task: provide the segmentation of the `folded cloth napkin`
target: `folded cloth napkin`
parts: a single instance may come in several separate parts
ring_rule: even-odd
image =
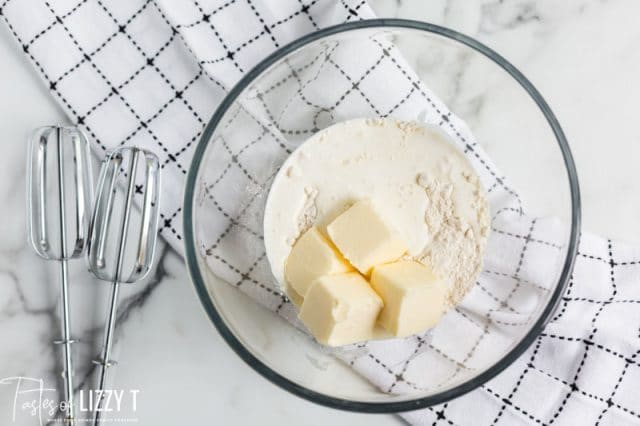
[[[166,0],[133,0],[115,5],[98,0],[63,1],[5,0],[0,5],[0,16],[68,115],[91,136],[94,150],[100,157],[106,150],[125,143],[148,147],[161,155],[163,177],[162,236],[181,253],[181,193],[193,148],[211,113],[234,83],[267,53],[308,32],[329,25],[373,16],[365,1],[291,0],[280,1],[248,0],[173,2]],[[640,272],[640,248],[585,234],[570,285],[554,318],[530,349],[504,372],[480,388],[444,405],[402,414],[412,424],[446,423],[451,424],[577,423],[628,424],[640,422],[640,367],[636,358],[640,349],[640,288],[634,285]],[[552,219],[530,219],[523,215],[517,195],[497,173],[462,123],[408,71],[399,54],[379,39],[372,38],[360,62],[381,57],[359,73],[386,75],[401,73],[406,79],[385,78],[384,82],[402,82],[403,97],[387,107],[389,96],[377,98],[363,86],[352,92],[375,109],[393,112],[394,117],[415,118],[415,110],[424,110],[424,120],[447,131],[475,165],[486,188],[493,188],[488,197],[494,217],[491,243],[500,246],[505,259],[486,259],[485,271],[472,291],[482,293],[492,308],[487,313],[498,317],[473,317],[483,307],[463,305],[444,318],[462,327],[472,346],[453,353],[453,362],[468,366],[481,361],[484,345],[507,344],[510,330],[518,329],[523,315],[502,308],[520,291],[545,293],[551,284],[544,273],[546,252],[559,249],[554,237],[563,227]],[[438,335],[369,343],[364,357],[353,353],[336,353],[384,391],[397,392],[421,385],[423,366],[433,366],[438,349]],[[215,255],[225,260],[232,256],[223,239],[212,251],[211,269],[232,283],[249,275],[252,284],[241,288],[270,308],[293,320],[292,308],[264,277],[268,276],[263,259],[244,269],[218,265]],[[259,137],[277,137],[276,132],[262,135],[266,120],[276,120],[278,129],[298,129],[295,115],[268,116],[258,101],[240,107],[237,119],[255,127]],[[314,85],[313,73],[334,62],[342,47],[338,46],[321,60],[310,64],[299,77]],[[255,247],[240,228],[260,233],[249,220],[231,229],[247,247]],[[340,75],[352,83],[362,77],[348,66]],[[221,170],[237,160],[235,147],[230,147]],[[260,153],[245,149],[243,166],[257,166],[249,158]],[[303,104],[284,105],[282,111],[303,108]],[[332,113],[341,117],[339,101]]]

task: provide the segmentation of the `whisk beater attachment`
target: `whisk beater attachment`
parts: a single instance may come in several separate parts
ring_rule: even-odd
[[[73,398],[73,372],[71,346],[74,342],[70,334],[69,292],[68,283],[68,261],[83,255],[87,244],[93,187],[88,142],[83,133],[75,127],[47,126],[36,130],[30,141],[28,161],[28,193],[29,237],[31,244],[39,256],[48,260],[60,261],[61,305],[61,324],[62,338],[54,342],[62,346],[64,369],[62,373],[64,381],[66,409],[65,421],[71,425],[75,422]]]
[[[98,390],[104,390],[108,368],[116,363],[110,357],[116,318],[119,287],[121,283],[133,283],[143,278],[149,271],[152,265],[157,238],[159,211],[159,199],[160,179],[158,158],[150,151],[135,147],[122,147],[115,150],[103,161],[96,192],[96,199],[92,218],[88,255],[90,269],[97,278],[112,283],[110,302],[107,315],[101,359],[94,361],[100,368]],[[101,401],[99,401],[94,420],[94,425],[99,423]],[[140,207],[139,211],[133,206],[135,197]]]

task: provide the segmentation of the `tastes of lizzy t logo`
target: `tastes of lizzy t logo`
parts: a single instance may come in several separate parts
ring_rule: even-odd
[[[35,424],[42,426],[53,423],[59,423],[63,424],[69,407],[65,401],[58,402],[56,389],[46,387],[43,379],[18,376],[0,379],[0,385],[9,389],[11,411],[8,415],[12,422],[24,424],[25,418],[33,418]],[[134,417],[123,417],[124,412],[131,415],[137,411],[137,399],[139,390],[134,389],[130,390],[106,390],[102,391],[92,390],[80,390],[76,400],[75,415],[77,423],[90,423],[98,410],[101,412],[100,423],[114,422],[119,423],[135,423],[139,420]],[[0,420],[6,414],[0,413]],[[104,415],[111,412],[109,416]]]

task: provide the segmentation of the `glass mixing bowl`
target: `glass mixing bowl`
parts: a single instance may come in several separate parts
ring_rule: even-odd
[[[264,377],[294,394],[331,407],[366,412],[394,412],[421,408],[446,401],[474,389],[498,374],[526,350],[552,316],[567,284],[576,254],[580,220],[579,190],[574,164],[563,131],[542,96],[518,70],[491,49],[460,33],[422,22],[382,19],[347,23],[312,33],[274,52],[247,74],[231,91],[210,120],[197,147],[188,176],[184,206],[184,234],[188,268],[207,315],[234,351]],[[337,122],[359,117],[388,117],[429,123],[445,130],[479,173],[490,205],[492,226],[484,261],[484,268],[470,294],[429,333],[399,341],[376,342],[347,348],[330,349],[320,346],[295,322],[295,309],[275,282],[266,260],[262,229],[264,207],[271,181],[289,153],[312,134]]]

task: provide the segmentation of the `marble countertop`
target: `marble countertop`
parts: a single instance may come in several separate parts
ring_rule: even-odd
[[[505,56],[537,86],[560,120],[575,156],[582,188],[584,228],[595,233],[640,243],[640,184],[636,172],[640,154],[640,131],[634,116],[640,109],[640,56],[636,47],[640,44],[640,3],[633,0],[571,0],[560,2],[549,0],[485,0],[474,2],[459,0],[376,0],[371,2],[379,16],[417,19],[447,26],[479,39]],[[321,407],[296,398],[271,384],[250,369],[230,350],[209,322],[199,304],[180,256],[163,245],[154,272],[144,282],[123,291],[115,357],[121,359],[114,376],[123,389],[139,389],[136,411],[129,414],[141,424],[167,425],[199,423],[211,418],[220,424],[236,424],[375,425],[403,423],[398,416],[345,413]],[[0,194],[2,218],[0,227],[0,378],[23,376],[42,378],[51,385],[59,371],[51,341],[57,337],[56,316],[57,286],[46,287],[47,282],[55,283],[56,265],[40,262],[25,240],[25,212],[24,203],[26,138],[31,128],[65,119],[5,30],[0,33],[0,54],[4,61],[0,70],[0,133],[3,139],[3,154],[0,158]],[[101,333],[102,312],[89,304],[72,306],[82,344],[77,344],[77,366],[89,366]],[[82,261],[71,265],[72,290],[77,297],[106,304],[108,286],[87,280]],[[0,385],[0,424],[11,424],[15,387]],[[38,422],[18,412],[15,424],[32,425]],[[77,381],[92,377],[85,367],[77,369]]]

